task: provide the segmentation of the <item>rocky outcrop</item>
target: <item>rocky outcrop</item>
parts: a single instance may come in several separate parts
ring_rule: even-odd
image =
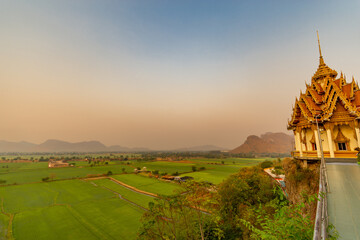
[[[315,197],[317,197],[319,184],[319,163],[308,164],[308,167],[303,167],[299,160],[296,160],[292,158],[285,158],[283,161],[283,167],[285,174],[285,178],[286,192],[289,200],[291,204],[297,204],[304,203],[305,207],[304,214],[309,214],[313,220],[315,219],[316,211],[316,203]]]
[[[293,146],[293,137],[287,134],[283,133],[273,133],[269,132],[260,136],[260,137],[253,135],[248,136],[245,142],[240,146],[229,152],[233,153],[291,153]]]

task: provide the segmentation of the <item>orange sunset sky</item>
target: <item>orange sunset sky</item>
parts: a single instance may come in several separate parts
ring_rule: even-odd
[[[287,132],[286,125],[295,99],[317,69],[319,57],[316,34],[318,29],[325,63],[339,73],[343,71],[349,81],[353,75],[356,81],[360,79],[360,1],[352,1],[217,1],[213,0],[191,1],[140,0],[128,1],[0,1],[0,111],[0,139],[11,141],[25,141],[40,143],[48,139],[58,139],[72,142],[92,140],[98,140],[107,145],[117,144],[130,147],[146,147],[154,149],[165,149],[210,144],[232,149],[239,145],[251,134],[258,135],[267,132]]]

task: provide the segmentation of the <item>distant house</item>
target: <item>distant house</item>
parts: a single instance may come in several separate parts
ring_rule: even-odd
[[[134,169],[134,172],[137,173],[142,172],[146,173],[149,172],[146,167],[144,167],[140,170],[138,169]]]
[[[175,178],[175,176],[166,175],[161,177],[161,178],[165,180],[174,180]]]
[[[190,176],[177,176],[173,179],[177,181],[184,182],[189,180],[193,180],[194,178]]]
[[[65,162],[61,161],[63,160],[58,161],[50,160],[48,164],[48,167],[51,168],[56,168],[65,167],[69,167],[69,163]]]

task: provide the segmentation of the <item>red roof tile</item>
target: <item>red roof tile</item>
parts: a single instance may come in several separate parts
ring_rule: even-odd
[[[352,86],[351,82],[350,84],[347,84],[342,87],[342,90],[345,95],[348,99],[352,97],[351,94]]]

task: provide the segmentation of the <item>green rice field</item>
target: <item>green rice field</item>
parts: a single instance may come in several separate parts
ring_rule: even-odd
[[[201,171],[199,171],[183,174],[180,176],[189,176],[193,177],[195,181],[205,181],[210,182],[214,184],[218,184],[220,183],[232,174],[236,172],[241,168],[247,166],[241,165],[236,165],[231,164],[233,165],[211,165],[207,166],[205,170]]]
[[[95,183],[97,185],[105,188],[120,194],[122,199],[125,199],[138,205],[144,208],[148,208],[148,203],[152,201],[153,197],[136,192],[129,189],[123,186],[108,179],[99,179],[97,180],[92,180],[91,182]]]
[[[9,216],[8,216],[4,214],[0,213],[0,239],[6,239],[7,234],[8,232]]]
[[[79,180],[68,180],[56,182],[29,184],[14,186],[2,187],[0,194],[4,213],[8,215],[13,215],[12,226],[12,234],[15,239],[128,239],[132,239],[136,238],[137,229],[140,225],[139,220],[144,211],[128,202],[119,198],[116,194],[99,186],[96,186],[90,182]],[[0,215],[0,227],[2,235],[4,235],[9,223],[8,216],[4,215]],[[119,224],[118,228],[115,225],[107,226],[111,222]],[[132,233],[123,230],[128,228]]]
[[[158,161],[144,162],[130,161],[130,165],[117,162],[91,167],[85,162],[77,162],[75,167],[49,169],[46,162],[9,162],[0,164],[0,180],[5,180],[0,187],[0,198],[2,213],[0,213],[0,239],[101,239],[136,239],[141,217],[154,197],[148,196],[125,187],[109,179],[96,179],[86,178],[106,174],[109,170],[113,173],[111,177],[135,188],[143,191],[161,195],[168,195],[184,191],[179,183],[169,182],[134,173],[134,168],[138,167],[170,174],[176,172],[182,175],[191,176],[196,180],[212,182],[218,184],[231,174],[237,172],[239,168],[257,164],[265,159],[205,159],[196,158],[181,162]],[[53,181],[42,182],[43,177],[52,177]],[[193,167],[206,169],[193,172]],[[124,168],[127,174],[122,173]]]
[[[144,176],[133,174],[126,174],[122,175],[117,175],[112,177],[126,184],[134,187],[140,190],[156,194],[165,195],[167,195],[175,193],[180,191],[181,193],[181,188],[178,184],[170,182],[166,182],[159,180],[155,178],[151,178]]]
[[[124,167],[126,172],[133,172],[134,167],[127,165],[101,165],[103,166],[88,167],[78,167],[56,168],[50,168],[46,167],[30,169],[21,169],[13,170],[10,172],[5,173],[0,171],[0,180],[5,180],[7,184],[19,184],[30,183],[41,182],[43,177],[52,177],[56,180],[78,178],[82,178],[89,175],[106,174],[109,170],[114,174],[121,174]],[[13,163],[8,163],[9,166]],[[35,165],[40,164],[38,163],[34,163]]]

